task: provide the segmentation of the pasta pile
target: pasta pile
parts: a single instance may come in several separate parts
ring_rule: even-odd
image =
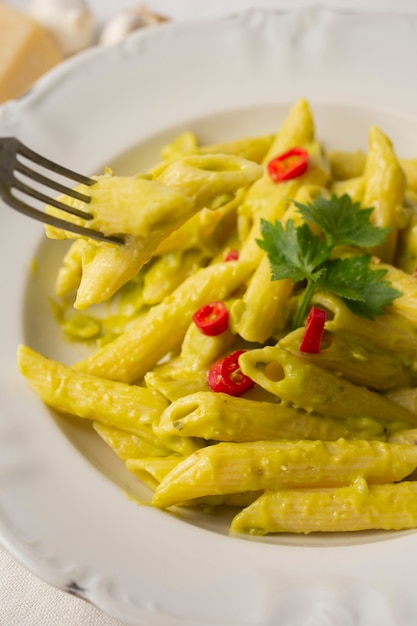
[[[388,138],[377,127],[370,128],[367,153],[327,152],[316,137],[312,113],[305,99],[294,103],[277,134],[200,147],[192,133],[186,133],[162,150],[162,163],[147,173],[129,179],[117,178],[108,170],[90,190],[98,228],[127,235],[125,246],[75,239],[58,271],[57,296],[75,298],[76,309],[107,300],[121,304],[129,293],[131,306],[111,319],[76,316],[66,326],[80,337],[97,338],[98,348],[85,359],[69,366],[53,361],[25,346],[18,347],[18,367],[43,402],[57,411],[91,420],[95,430],[123,461],[128,469],[153,491],[151,505],[163,509],[197,507],[213,512],[219,507],[235,507],[230,532],[247,534],[333,532],[377,529],[394,530],[417,527],[417,420],[417,280],[414,275],[417,260],[417,159],[398,159]],[[327,313],[319,353],[300,352],[305,326],[292,329],[295,308],[306,285],[286,279],[272,280],[268,256],[260,246],[261,220],[301,223],[296,204],[331,195],[346,195],[364,207],[373,207],[372,224],[391,230],[385,242],[372,251],[372,266],[386,270],[386,278],[400,294],[376,319],[359,318],[331,291],[315,291],[312,302]],[[267,163],[295,148],[309,157],[296,176],[276,182],[267,171]],[[211,303],[226,305],[227,323],[220,333],[205,334],[195,322],[195,312]],[[233,385],[250,382],[238,396],[226,387],[216,391],[209,385],[208,370],[219,381],[224,375],[219,359],[236,353],[237,373]],[[47,228],[47,235],[60,238],[70,235]]]

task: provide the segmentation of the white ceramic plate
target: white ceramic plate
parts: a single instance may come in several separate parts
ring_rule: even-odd
[[[1,320],[0,387],[0,533],[5,546],[25,565],[50,583],[85,597],[119,619],[142,626],[248,626],[325,625],[405,626],[417,623],[414,564],[417,547],[417,533],[375,533],[340,536],[277,537],[258,541],[228,537],[226,523],[213,517],[190,517],[186,520],[134,504],[125,497],[123,489],[142,491],[104,445],[83,425],[53,415],[39,403],[15,369],[16,346],[22,342],[67,363],[81,355],[64,342],[51,316],[47,298],[52,292],[53,275],[63,251],[60,243],[44,241],[42,227],[2,205],[0,241]],[[417,47],[417,18],[311,10],[290,12],[254,12],[210,22],[167,25],[137,33],[118,48],[91,51],[69,61],[47,76],[25,98],[5,106],[0,124],[0,135],[14,135],[49,157],[88,174],[100,171],[108,163],[119,173],[131,173],[156,162],[160,146],[186,128],[194,130],[203,143],[277,130],[289,107],[300,96],[308,98],[315,114],[318,136],[329,147],[352,149],[366,146],[367,127],[376,123],[391,137],[401,156],[417,156],[417,91],[414,82]],[[39,263],[36,275],[29,272],[33,258]]]

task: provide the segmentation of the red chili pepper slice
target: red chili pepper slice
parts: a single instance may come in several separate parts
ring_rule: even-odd
[[[300,351],[313,354],[316,354],[320,352],[320,346],[326,319],[326,312],[323,310],[313,306],[311,308],[306,321],[306,327],[303,339],[300,346]]]
[[[228,311],[226,305],[220,301],[216,301],[205,305],[199,309],[193,314],[192,318],[194,322],[204,335],[215,336],[221,334],[227,330],[228,326]]]
[[[223,260],[226,262],[231,261],[238,260],[239,256],[239,254],[238,250],[234,249],[230,249],[225,255]]]
[[[281,182],[296,178],[304,174],[308,166],[308,153],[305,149],[298,147],[294,147],[294,148],[276,157],[267,163],[267,169],[271,179],[275,182]]]
[[[219,360],[207,371],[207,381],[209,386],[212,391],[225,393],[232,396],[239,396],[253,387],[255,383],[252,379],[242,373],[238,362],[239,356],[245,352],[245,350],[238,350]]]

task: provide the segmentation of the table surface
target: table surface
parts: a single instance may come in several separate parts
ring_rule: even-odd
[[[8,626],[119,626],[123,623],[114,619],[82,599],[70,595],[49,585],[30,572],[6,552],[0,545],[0,624]],[[147,8],[175,20],[208,19],[247,8],[285,8],[317,4],[312,0],[209,0],[149,0],[145,3]],[[417,3],[413,0],[329,0],[329,6],[354,10],[366,9],[384,12],[391,11],[417,14]],[[125,8],[140,6],[133,0],[89,0],[88,4],[95,18],[98,27]],[[18,9],[25,10],[30,4],[29,0],[10,0],[6,3]]]

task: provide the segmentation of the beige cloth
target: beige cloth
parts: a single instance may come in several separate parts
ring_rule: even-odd
[[[47,584],[14,560],[4,549],[0,546],[0,625],[5,626],[122,626],[122,622],[117,621],[86,601],[66,593]]]

